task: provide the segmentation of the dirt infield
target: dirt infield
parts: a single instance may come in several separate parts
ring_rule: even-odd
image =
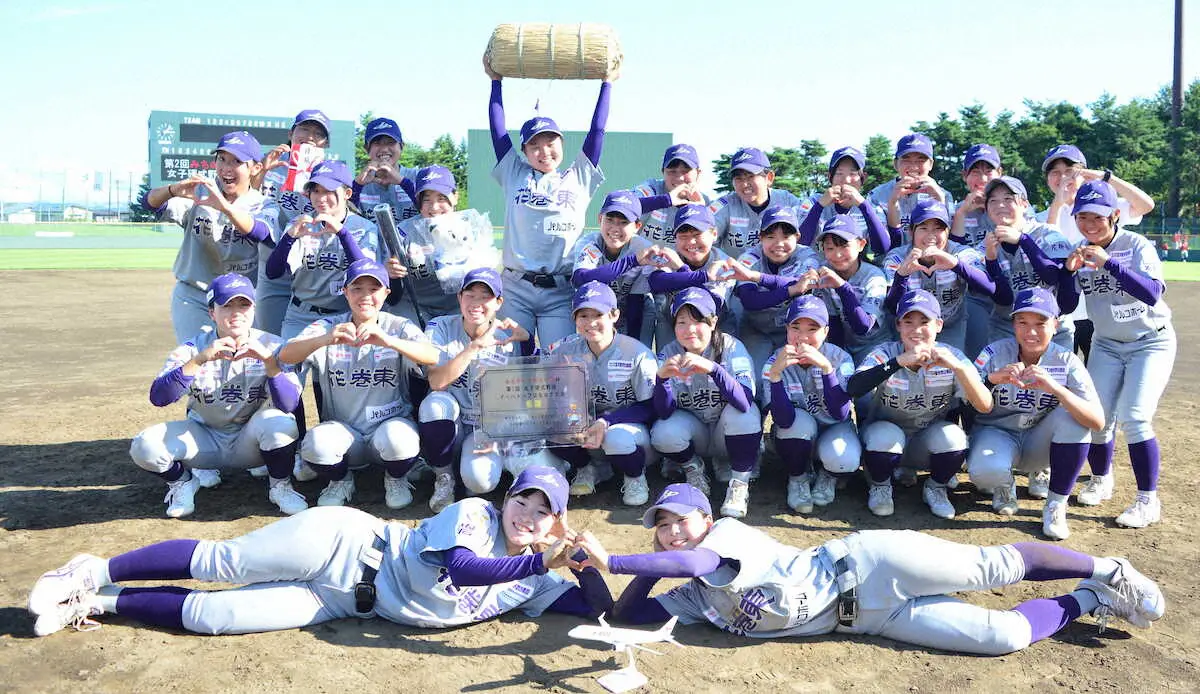
[[[34,272],[0,272],[0,294],[8,297],[0,326],[0,685],[0,692],[67,691],[312,692],[543,690],[559,692],[601,692],[594,679],[614,667],[613,653],[565,638],[575,620],[550,615],[535,621],[517,615],[447,632],[418,631],[377,620],[344,620],[307,629],[248,636],[204,637],[143,628],[109,615],[99,631],[35,638],[24,606],[28,589],[39,575],[81,551],[108,556],[157,540],[184,537],[214,539],[239,535],[278,518],[262,480],[231,474],[219,489],[201,491],[194,516],[178,521],[163,517],[164,485],[130,464],[129,438],[150,423],[182,416],[182,405],[159,411],[147,401],[148,384],[173,343],[168,314],[171,274],[146,271]],[[1161,584],[1169,601],[1166,617],[1150,631],[1110,629],[1100,636],[1090,619],[1074,624],[1057,636],[1010,657],[978,658],[929,651],[877,639],[820,638],[757,643],[700,626],[678,628],[682,651],[666,645],[663,656],[643,654],[638,663],[656,691],[953,691],[957,690],[1194,691],[1200,687],[1200,546],[1194,534],[1200,523],[1195,457],[1200,384],[1200,283],[1176,283],[1168,291],[1181,346],[1170,387],[1156,420],[1164,457],[1161,491],[1166,519],[1145,532],[1117,529],[1112,520],[1132,496],[1133,482],[1124,450],[1118,454],[1116,498],[1097,509],[1070,507],[1072,536],[1064,545],[1094,554],[1126,556]],[[1040,503],[1023,498],[1018,516],[1002,520],[964,484],[952,496],[960,515],[952,522],[937,521],[922,507],[917,490],[897,490],[897,516],[880,520],[867,513],[862,483],[854,480],[833,505],[807,518],[785,512],[783,472],[769,468],[752,489],[750,521],[788,544],[807,547],[854,529],[906,526],[962,542],[993,544],[1040,538]],[[571,526],[596,532],[614,552],[648,551],[649,537],[609,486],[571,509]],[[396,515],[383,507],[380,477],[365,473],[360,479],[357,503],[368,512],[413,523],[427,513],[428,484],[418,488],[417,504]],[[1071,589],[1070,581],[973,594],[972,602],[998,608]],[[312,501],[318,490],[316,482],[297,485]],[[615,593],[625,579],[610,578]]]

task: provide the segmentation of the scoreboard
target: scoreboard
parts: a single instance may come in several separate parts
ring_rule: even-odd
[[[183,180],[193,175],[204,174],[214,168],[212,151],[221,136],[228,132],[238,130],[248,131],[255,136],[266,151],[287,141],[294,116],[262,116],[163,111],[151,111],[148,123],[148,143],[150,184],[152,188]],[[355,148],[355,122],[347,120],[331,120],[330,145],[326,150],[326,157],[353,163]]]

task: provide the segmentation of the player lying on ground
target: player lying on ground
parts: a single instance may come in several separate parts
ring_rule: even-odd
[[[531,466],[515,480],[499,510],[481,498],[466,499],[425,520],[414,529],[345,507],[311,509],[230,541],[169,540],[106,559],[80,554],[63,567],[42,576],[31,591],[28,607],[36,618],[34,632],[42,637],[70,625],[82,629],[99,626],[89,617],[111,612],[150,625],[208,634],[237,634],[297,628],[341,618],[378,616],[409,627],[444,628],[485,620],[519,607],[532,617],[546,610],[592,618],[612,607],[612,597],[596,569],[577,570],[578,586],[549,571],[566,564],[576,535],[566,527],[567,481],[553,468]],[[167,586],[123,589],[121,581],[177,579],[245,584],[235,589],[206,591]]]
[[[1163,616],[1165,600],[1157,585],[1120,558],[1098,558],[1054,546],[1027,542],[987,547],[959,544],[911,531],[877,530],[859,532],[805,550],[787,546],[732,518],[713,521],[707,497],[687,484],[670,485],[643,516],[644,527],[653,528],[655,554],[609,555],[591,533],[580,533],[576,544],[591,557],[584,563],[615,573],[636,575],[614,606],[614,619],[635,624],[662,622],[676,615],[683,623],[709,623],[736,634],[763,638],[838,633],[877,635],[920,646],[985,655],[998,655],[1017,651],[1050,636],[1084,614],[1119,617],[1142,628]],[[992,589],[1026,580],[1041,581],[1082,578],[1071,594],[1026,601],[1009,610],[985,609],[948,596],[957,591]],[[661,577],[692,578],[686,583],[650,599],[649,592]]]

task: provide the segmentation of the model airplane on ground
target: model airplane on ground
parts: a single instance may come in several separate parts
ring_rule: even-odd
[[[650,643],[667,642],[680,646],[671,633],[679,618],[673,617],[660,628],[652,631],[613,627],[608,625],[602,613],[598,620],[600,626],[584,625],[575,627],[567,634],[572,638],[610,643],[615,650],[624,652],[627,658],[627,666],[598,680],[608,690],[614,692],[626,691],[646,683],[648,679],[637,670],[634,657],[634,649],[642,650],[661,655],[661,653],[641,645]]]

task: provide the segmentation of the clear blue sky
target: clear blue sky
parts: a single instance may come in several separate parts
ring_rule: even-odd
[[[354,119],[367,110],[396,118],[409,142],[428,144],[441,132],[464,138],[468,128],[486,128],[487,81],[478,63],[494,25],[511,21],[604,22],[617,28],[625,53],[624,73],[614,90],[609,130],[674,132],[676,141],[693,143],[707,160],[742,145],[789,146],[809,137],[833,146],[862,143],[875,132],[896,139],[914,122],[977,100],[993,114],[1005,108],[1022,113],[1022,100],[1062,100],[1085,105],[1107,90],[1121,101],[1152,95],[1171,80],[1172,0],[1015,0],[1006,4],[943,0],[832,2],[554,2],[539,10],[530,2],[415,2],[370,0],[355,3],[210,0],[205,2],[7,0],[0,3],[0,65],[5,65],[0,152],[0,199],[16,199],[38,173],[81,189],[83,172],[142,173],[146,168],[146,123],[150,109],[290,116],[302,108],[320,107],[335,119]],[[566,128],[585,129],[595,97],[596,83],[511,80],[505,83],[510,125],[530,116],[535,100]],[[1200,77],[1200,22],[1190,20],[1184,50],[1186,83]],[[808,16],[796,9],[820,4],[822,13]],[[1200,8],[1193,0],[1188,17],[1194,20]]]

